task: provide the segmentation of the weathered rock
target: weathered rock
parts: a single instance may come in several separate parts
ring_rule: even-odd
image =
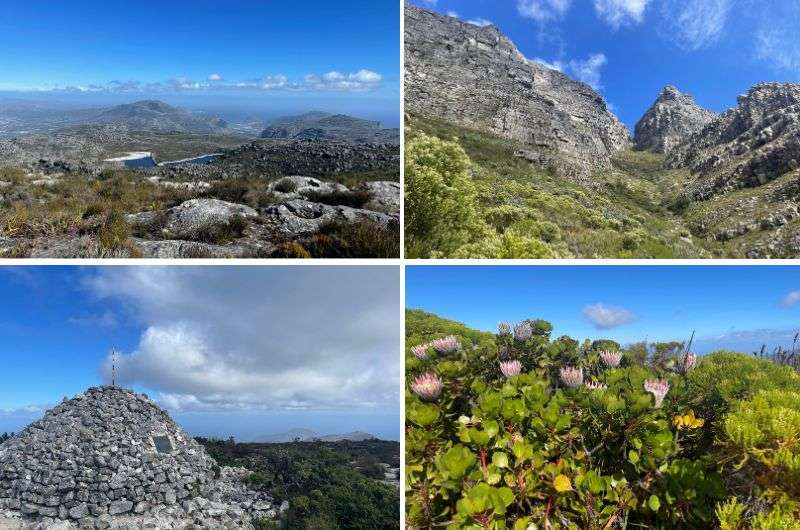
[[[634,145],[636,149],[665,153],[686,140],[714,119],[716,113],[698,106],[692,97],[681,92],[672,85],[668,85],[662,91],[654,103],[637,123],[635,128]]]
[[[287,239],[292,239],[317,233],[325,224],[338,223],[346,223],[369,222],[384,228],[398,222],[396,218],[386,214],[369,210],[352,208],[345,206],[334,206],[297,199],[278,205],[273,205],[262,210],[262,215],[265,220],[265,224],[281,236]]]
[[[322,181],[313,177],[297,176],[287,176],[270,183],[267,189],[271,192],[281,201],[287,201],[304,197],[313,193],[324,193],[347,192],[348,188],[341,184],[334,182]]]
[[[134,242],[141,252],[144,258],[178,259],[193,258],[232,258],[259,257],[256,249],[237,243],[222,245],[217,245],[199,242],[179,240],[149,240],[134,238]],[[260,245],[267,249],[263,254],[269,254],[275,246],[263,241]]]
[[[410,113],[443,120],[518,141],[537,154],[536,160],[582,182],[588,182],[593,171],[611,168],[611,158],[616,152],[630,144],[629,132],[608,109],[602,97],[592,88],[542,64],[526,59],[509,39],[492,26],[481,27],[406,4],[405,11],[405,106]]]
[[[737,106],[721,114],[688,141],[672,150],[664,163],[669,168],[686,167],[697,177],[685,193],[695,199],[706,199],[715,194],[745,187],[761,186],[797,167],[800,160],[800,84],[763,83],[753,86],[746,95],[739,96]]]
[[[164,212],[143,212],[126,216],[127,221],[134,226],[141,225],[151,225],[155,223],[163,223],[161,233],[165,239],[201,240],[209,233],[222,227],[230,226],[235,221],[255,218],[259,214],[249,206],[208,198],[189,200]]]
[[[361,183],[360,189],[370,194],[370,200],[363,205],[363,209],[372,210],[385,213],[394,216],[399,216],[400,209],[402,188],[399,182],[387,181],[372,181]]]

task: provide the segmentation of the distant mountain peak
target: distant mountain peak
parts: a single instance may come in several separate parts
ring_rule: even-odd
[[[295,441],[326,441],[331,442],[347,440],[350,441],[356,441],[373,440],[377,438],[371,434],[361,431],[355,431],[341,434],[325,435],[321,435],[311,429],[303,428],[294,428],[285,432],[259,436],[254,439],[254,442],[267,443],[289,443]]]
[[[355,143],[399,143],[399,129],[383,129],[380,122],[353,117],[345,114],[334,114],[317,111],[312,111],[300,115],[279,117],[267,122],[266,127],[261,134],[261,138],[276,139],[314,139],[340,141]]]

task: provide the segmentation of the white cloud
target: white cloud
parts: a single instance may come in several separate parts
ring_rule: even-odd
[[[594,0],[594,7],[598,16],[605,21],[615,29],[625,25],[629,25],[642,22],[645,10],[650,0]]]
[[[49,92],[94,92],[117,93],[154,93],[177,92],[246,91],[296,91],[300,90],[307,91],[323,90],[328,91],[353,91],[358,92],[374,90],[382,86],[383,78],[381,74],[367,69],[362,69],[353,73],[330,72],[325,74],[308,74],[301,80],[293,80],[282,74],[268,75],[263,77],[238,81],[226,81],[218,74],[212,74],[207,81],[199,82],[183,76],[156,83],[145,83],[133,80],[123,81],[115,80],[102,85],[55,87],[43,87],[38,91]]]
[[[484,18],[479,17],[475,19],[467,20],[466,22],[470,24],[483,27],[488,26],[493,24],[491,21]]]
[[[664,35],[675,42],[680,47],[687,50],[696,50],[710,45],[716,42],[723,33],[732,5],[733,0],[663,0],[662,11],[666,24]]]
[[[154,268],[98,269],[84,284],[98,298],[119,301],[143,327],[137,347],[117,355],[118,381],[128,385],[140,385],[159,393],[158,400],[170,409],[196,410],[324,408],[347,408],[395,405],[398,399],[400,367],[398,345],[400,338],[397,270],[387,267],[350,267]],[[110,358],[99,368],[104,380],[110,380]]]
[[[591,54],[586,60],[570,60],[567,66],[567,71],[575,77],[596,89],[602,88],[601,82],[601,69],[607,62],[606,56],[602,53]]]
[[[583,310],[583,315],[598,329],[611,329],[635,321],[636,316],[626,308],[610,306],[600,303],[595,304],[585,306]]]
[[[455,11],[453,10],[449,10],[446,12],[447,16],[455,18],[459,18],[459,14]]]
[[[571,5],[572,0],[517,0],[517,10],[521,16],[532,19],[540,23],[558,19],[562,17],[567,12]]]
[[[383,77],[379,74],[369,70],[363,69],[355,73],[346,74],[335,71],[329,72],[321,75],[311,74],[304,77],[305,86],[317,90],[339,90],[360,91],[369,90],[379,85]]]
[[[788,307],[793,306],[800,303],[800,291],[792,291],[787,294],[782,300],[782,305]]]
[[[539,58],[532,59],[537,62],[550,69],[562,72],[564,71],[565,65],[561,61],[557,61],[549,62],[543,59]]]

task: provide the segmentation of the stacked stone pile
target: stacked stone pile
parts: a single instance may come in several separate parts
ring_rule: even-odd
[[[42,418],[0,446],[0,509],[5,515],[28,521],[29,527],[54,528],[123,528],[130,524],[134,528],[182,528],[191,523],[201,528],[249,528],[252,518],[275,518],[277,514],[268,496],[246,488],[247,470],[220,469],[204,448],[174,423],[168,415],[146,396],[122,388],[105,386],[94,388],[53,408]]]

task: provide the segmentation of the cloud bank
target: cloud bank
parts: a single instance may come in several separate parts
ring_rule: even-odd
[[[102,268],[87,278],[84,285],[94,296],[130,308],[132,317],[141,322],[143,329],[135,349],[117,355],[118,381],[126,385],[140,385],[159,392],[159,403],[173,410],[301,409],[345,409],[396,406],[399,396],[399,273],[391,267],[252,267],[166,268],[136,267],[128,269]],[[104,380],[110,381],[111,359],[107,357],[99,370]]]
[[[221,74],[211,73],[205,81],[197,81],[189,78],[179,77],[160,82],[151,83],[134,80],[113,80],[103,84],[75,85],[60,87],[40,87],[35,91],[44,92],[94,93],[124,93],[203,92],[236,91],[320,91],[365,92],[375,90],[383,85],[383,75],[365,68],[353,73],[334,71],[321,74],[308,74],[298,81],[282,74],[269,75],[264,77],[235,81],[226,81]]]
[[[594,0],[594,6],[597,16],[616,29],[622,26],[636,24],[642,22],[645,10],[650,0]]]

